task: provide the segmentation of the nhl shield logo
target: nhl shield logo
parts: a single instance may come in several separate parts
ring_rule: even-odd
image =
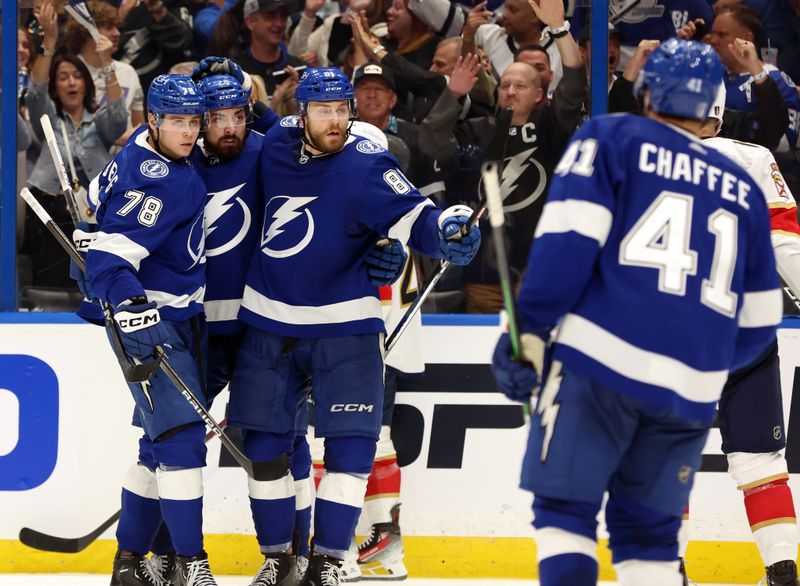
[[[692,471],[692,467],[685,465],[680,467],[678,474],[678,481],[682,484],[686,484],[690,481]]]
[[[158,178],[167,176],[169,172],[169,169],[165,163],[159,160],[149,159],[140,164],[140,171],[144,176],[152,178]]]
[[[775,426],[773,429],[773,438],[777,441],[781,440],[783,434],[782,433],[782,427],[780,426]]]

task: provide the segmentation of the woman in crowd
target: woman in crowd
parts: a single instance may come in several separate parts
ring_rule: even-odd
[[[86,65],[75,55],[55,52],[58,35],[57,13],[53,5],[46,2],[37,15],[44,34],[40,54],[33,67],[26,100],[33,131],[40,140],[44,139],[40,118],[45,114],[49,117],[55,133],[57,143],[68,168],[75,192],[79,186],[88,189],[89,181],[101,171],[110,158],[109,149],[126,129],[129,115],[111,63],[112,43],[102,35],[97,43],[97,54],[105,71],[106,103],[98,109],[95,103],[95,88]],[[26,235],[20,253],[30,255],[33,285],[71,289],[74,285],[68,274],[68,257],[31,213],[26,223]],[[29,179],[29,186],[54,219],[69,233],[71,224],[49,149],[43,147]]]

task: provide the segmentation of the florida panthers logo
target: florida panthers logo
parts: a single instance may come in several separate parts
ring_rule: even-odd
[[[275,258],[284,258],[292,256],[302,251],[312,241],[314,234],[314,219],[310,211],[306,206],[316,199],[316,197],[293,197],[280,195],[273,197],[266,205],[261,242],[261,250],[266,255]]]
[[[244,201],[237,195],[246,184],[244,183],[228,189],[209,193],[205,209],[205,219],[207,242],[206,256],[217,256],[232,250],[242,242],[248,233],[252,222],[250,210]]]

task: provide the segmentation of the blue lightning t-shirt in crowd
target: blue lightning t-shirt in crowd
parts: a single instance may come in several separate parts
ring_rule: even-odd
[[[250,269],[239,318],[248,324],[274,334],[303,338],[339,337],[385,331],[378,287],[370,283],[364,260],[377,241],[384,237],[394,238],[429,256],[442,257],[438,245],[438,218],[441,212],[405,178],[393,156],[370,140],[351,135],[343,149],[336,153],[310,157],[301,147],[302,129],[296,126],[297,117],[288,117],[272,128],[266,136],[260,164],[264,179],[265,208],[260,242]]]
[[[206,237],[206,285],[204,305],[209,334],[214,335],[230,334],[241,330],[243,326],[237,319],[248,269],[259,239],[263,209],[263,199],[259,168],[259,162],[264,136],[258,132],[250,131],[242,151],[238,156],[228,161],[221,160],[202,149],[201,142],[193,151],[190,160],[206,186],[207,196],[205,211]]]
[[[798,147],[798,138],[800,138],[800,98],[793,80],[786,74],[770,64],[764,64],[764,68],[776,84],[783,100],[789,111],[789,125],[785,134],[785,139],[781,140],[778,151],[793,150]],[[755,96],[751,87],[753,82],[752,77],[749,73],[737,74],[726,73],[724,80],[726,88],[726,108],[734,110],[751,111],[756,111]]]
[[[707,0],[642,0],[633,4],[630,0],[609,0],[609,20],[624,37],[624,46],[636,47],[643,40],[665,40],[674,36],[690,20],[702,18],[709,27],[713,19],[712,10]],[[576,7],[573,16],[573,35],[578,39],[581,28],[589,26],[590,8]],[[636,5],[632,8],[628,9],[632,4]]]
[[[769,217],[764,196],[747,172],[688,133],[647,118],[623,115],[593,118],[577,132],[556,169],[546,205],[537,229],[519,299],[520,313],[527,329],[544,334],[560,321],[555,338],[552,360],[617,392],[663,407],[682,418],[710,421],[729,372],[754,360],[774,339],[782,307],[770,237]],[[597,148],[612,143],[616,148]]]
[[[205,285],[204,211],[207,189],[189,161],[173,161],[162,156],[147,143],[148,131],[144,128],[133,135],[91,186],[90,197],[95,208],[99,231],[87,254],[87,272],[94,294],[115,306],[132,297],[143,296],[156,303],[163,319],[178,321],[187,319],[201,312]]]

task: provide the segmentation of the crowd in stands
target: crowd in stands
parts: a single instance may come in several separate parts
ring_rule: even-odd
[[[19,114],[17,134],[20,153],[18,183],[29,187],[69,234],[70,221],[38,119],[48,113],[75,190],[88,190],[90,181],[145,118],[144,94],[153,77],[165,72],[189,73],[196,61],[209,54],[233,58],[253,78],[255,97],[281,115],[295,114],[294,88],[305,67],[337,66],[354,80],[359,118],[382,129],[405,174],[422,192],[444,207],[462,202],[475,208],[483,200],[480,167],[487,159],[502,160],[507,245],[513,278],[519,280],[555,167],[572,134],[589,115],[590,10],[576,0],[487,0],[473,5],[450,0],[96,0],[88,3],[101,35],[98,40],[63,10],[63,0],[36,0],[32,9],[21,9],[18,34]],[[721,134],[772,149],[790,188],[800,194],[800,95],[794,80],[800,80],[800,0],[610,0],[608,66],[609,111],[642,111],[634,90],[639,70],[658,43],[676,35],[710,42],[725,64],[726,107]],[[34,310],[70,307],[80,298],[68,274],[68,259],[36,219],[18,204],[18,248],[21,307]],[[487,237],[477,259],[461,271],[450,270],[426,307],[428,311],[493,313],[502,307],[492,242]],[[424,283],[434,264],[419,258],[420,281]]]

